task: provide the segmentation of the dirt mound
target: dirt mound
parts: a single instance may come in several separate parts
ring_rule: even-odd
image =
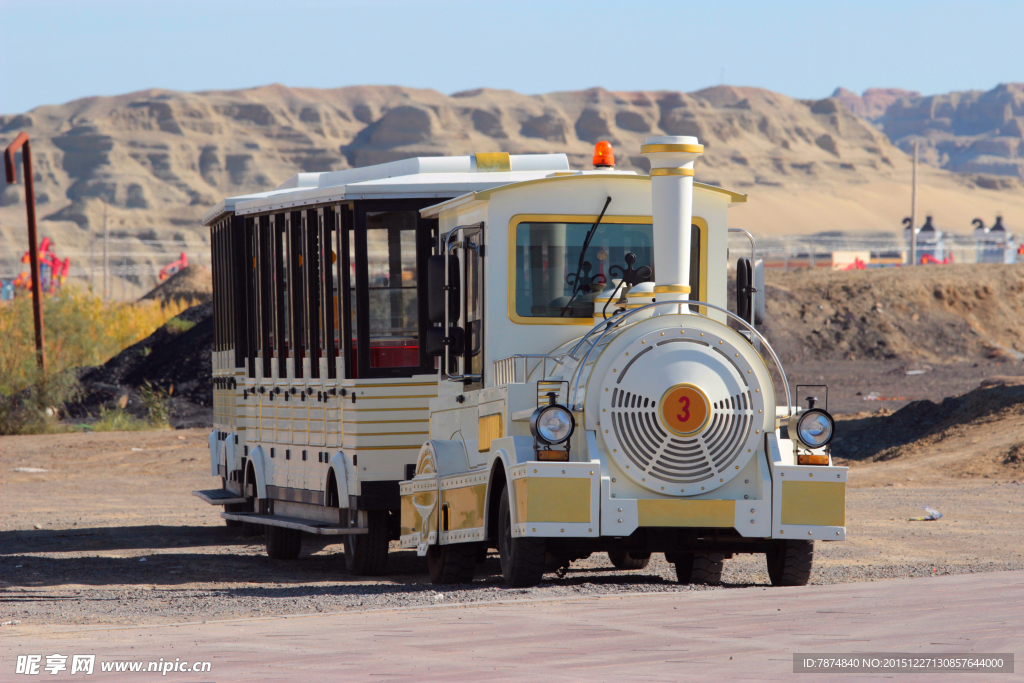
[[[212,425],[212,366],[213,336],[212,303],[206,303],[188,309],[168,322],[145,339],[129,347],[102,366],[80,369],[79,376],[84,395],[75,403],[67,406],[68,415],[74,419],[97,415],[101,407],[119,405],[137,417],[147,417],[147,411],[139,397],[139,390],[146,382],[170,393],[170,421],[172,428],[205,427]]]
[[[958,453],[959,466],[953,468],[972,475],[972,467],[986,464],[978,460],[979,455],[990,465],[1012,471],[1023,470],[1024,432],[1020,422],[1024,416],[1024,384],[1008,383],[981,387],[964,395],[944,399],[940,404],[930,401],[916,401],[888,416],[873,416],[839,422],[832,454],[841,461],[879,462],[919,456],[947,445]]]
[[[879,360],[914,360],[935,363],[965,362],[980,359],[1015,361],[1024,359],[1024,264],[1010,265],[972,264],[875,269],[851,272],[804,269],[787,273],[769,272],[766,279],[768,319],[765,328],[767,336],[784,361]]]
[[[156,300],[164,302],[175,300],[194,301],[198,303],[205,303],[211,301],[212,295],[212,273],[203,267],[195,265],[190,265],[176,273],[141,298],[143,300]]]

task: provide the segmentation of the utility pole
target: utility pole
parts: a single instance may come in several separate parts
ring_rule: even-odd
[[[22,131],[4,151],[5,172],[8,184],[16,183],[15,153],[20,149],[22,150],[23,173],[27,215],[32,298],[33,302],[34,328],[37,363],[40,371],[44,376],[46,371],[44,341],[44,329],[36,216],[36,206],[34,190],[34,178],[31,161],[31,147],[28,135]]]
[[[911,213],[910,236],[910,265],[917,265],[917,244],[916,223],[917,201],[917,177],[919,152],[918,141],[914,141],[913,146],[912,187],[912,202]]]
[[[107,204],[104,202],[104,223],[103,246],[103,296],[105,300],[109,300],[110,296],[109,279],[109,252],[108,247],[109,237],[107,215]]]

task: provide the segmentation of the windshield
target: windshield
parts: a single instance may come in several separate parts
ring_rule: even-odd
[[[592,318],[594,314],[593,298],[610,284],[616,285],[628,267],[625,258],[626,253],[635,253],[634,270],[648,265],[653,271],[653,230],[651,224],[602,222],[598,227],[583,257],[583,267],[580,271],[578,293],[573,297],[582,246],[593,223],[522,222],[516,228],[515,275],[515,313],[522,318]]]

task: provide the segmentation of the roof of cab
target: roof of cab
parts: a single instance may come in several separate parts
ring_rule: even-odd
[[[506,184],[468,193],[434,205],[421,209],[421,214],[425,217],[437,217],[442,211],[478,201],[485,201],[491,198],[497,192],[513,190],[529,185],[548,182],[556,182],[571,179],[606,179],[610,177],[627,180],[650,181],[650,175],[639,175],[627,172],[589,171],[557,172],[541,178],[532,179],[512,184]],[[694,182],[694,191],[705,191],[725,195],[729,200],[729,207],[747,202],[747,195],[704,183]]]
[[[273,190],[226,198],[207,211],[200,220],[203,225],[209,225],[229,213],[250,214],[347,199],[398,198],[426,198],[443,197],[481,191],[503,184],[523,182],[545,177],[553,172],[570,171],[566,154],[544,154],[510,155],[505,152],[447,157],[417,157],[371,166],[332,172],[297,174]]]

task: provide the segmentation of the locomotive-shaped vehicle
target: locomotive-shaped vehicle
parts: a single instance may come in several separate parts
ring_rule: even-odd
[[[809,579],[815,540],[844,540],[846,468],[833,466],[828,448],[835,424],[825,409],[796,407],[779,360],[754,325],[765,315],[758,267],[751,258],[738,260],[735,311],[728,308],[728,209],[746,196],[694,182],[694,163],[704,150],[694,137],[654,137],[640,151],[651,162],[650,176],[613,170],[610,149],[597,149],[594,171],[571,171],[563,155],[491,155],[411,160],[335,173],[302,174],[274,192],[226,200],[205,217],[213,232],[217,350],[215,354],[215,429],[211,436],[211,471],[224,486],[195,494],[226,509],[222,516],[250,532],[265,526],[268,555],[296,558],[304,532],[344,538],[346,566],[355,574],[382,573],[391,540],[426,556],[431,576],[438,583],[469,581],[490,548],[497,548],[505,580],[515,587],[536,584],[545,571],[601,550],[620,568],[641,568],[655,552],[663,552],[682,582],[718,582],[724,560],[736,553],[764,553],[774,585],[798,585]]]

